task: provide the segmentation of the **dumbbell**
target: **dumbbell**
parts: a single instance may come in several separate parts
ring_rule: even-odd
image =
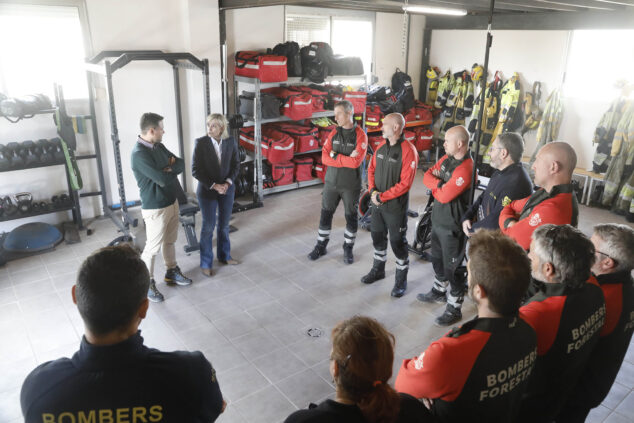
[[[31,207],[31,211],[34,213],[39,213],[41,210],[40,203],[36,202],[33,202]]]
[[[27,214],[31,212],[33,204],[32,194],[27,192],[23,192],[21,193],[15,194],[15,197],[17,204],[18,211],[23,214]]]
[[[5,196],[2,200],[2,206],[4,210],[4,214],[8,217],[14,215],[18,210],[16,206],[13,203],[10,196]]]
[[[38,154],[40,158],[40,162],[44,164],[50,163],[53,161],[53,157],[51,154],[51,149],[49,143],[47,139],[40,139],[35,142],[36,148],[36,154]]]
[[[41,201],[39,204],[41,212],[42,211],[48,211],[50,207],[49,203],[45,202],[46,201]]]
[[[19,168],[24,167],[25,163],[24,158],[19,155],[18,152],[20,149],[19,143],[15,142],[11,142],[6,145],[5,151],[7,152],[7,156],[10,162],[11,168]]]
[[[24,157],[26,166],[32,166],[40,161],[39,157],[35,153],[36,144],[32,140],[28,140],[21,143],[21,156]]]
[[[61,161],[65,160],[64,152],[63,151],[60,138],[56,137],[49,140],[50,150],[51,153],[54,161]]]
[[[244,147],[242,146],[238,146],[239,160],[241,162],[245,161],[246,159],[246,151]]]
[[[5,171],[10,169],[11,165],[9,158],[7,156],[6,151],[6,147],[2,144],[0,144],[0,171]]]

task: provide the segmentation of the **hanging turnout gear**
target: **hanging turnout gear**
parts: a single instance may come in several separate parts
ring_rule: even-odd
[[[537,129],[542,116],[542,112],[540,108],[541,90],[541,84],[538,80],[534,82],[532,92],[525,93],[523,105],[524,111],[524,123],[521,132],[522,135],[531,130]]]
[[[602,173],[608,170],[610,162],[610,154],[616,129],[626,107],[627,103],[622,97],[613,102],[601,118],[598,124],[593,137],[592,143],[597,145],[593,160],[593,171],[597,173]]]
[[[469,72],[465,70],[454,74],[454,86],[446,102],[443,110],[443,114],[445,118],[441,126],[439,137],[443,137],[447,130],[456,125],[465,125],[465,118],[471,114],[473,107],[473,84]]]
[[[426,71],[427,83],[427,89],[425,103],[433,107],[437,97],[439,81],[438,80],[440,74],[440,70],[436,67],[428,66]]]
[[[498,72],[496,72],[494,80],[486,85],[484,105],[483,120],[481,127],[480,147],[477,160],[480,165],[478,171],[482,174],[486,176],[486,170],[482,168],[483,159],[484,153],[492,142],[492,136],[498,120],[499,110],[499,95],[503,82]],[[475,133],[476,126],[480,111],[481,104],[480,103],[481,97],[477,95],[472,114],[472,118],[469,124],[469,132]],[[477,139],[472,145],[472,152],[475,154]],[[492,174],[492,170],[487,173]]]
[[[454,76],[449,69],[439,80],[438,83],[437,95],[436,99],[434,103],[434,108],[439,109],[443,109],[451,92],[453,88],[454,82]]]
[[[541,147],[557,138],[563,115],[563,106],[559,90],[555,89],[548,98],[541,120],[537,129],[536,139],[537,144],[530,160],[530,167],[534,163],[537,153]]]
[[[519,75],[515,72],[509,80],[503,86],[500,93],[500,109],[496,126],[491,138],[491,142],[501,133],[506,132],[510,130],[514,130],[517,117],[516,113],[518,105],[520,93],[520,86]],[[492,142],[482,151],[483,155],[483,163],[490,163],[490,156],[489,152]]]
[[[621,187],[622,183],[629,179],[629,175],[632,170],[632,165],[634,157],[634,102],[628,102],[616,129],[612,144],[610,164],[606,173],[605,180],[605,186],[601,200],[601,204],[607,207],[611,207]],[[626,193],[623,199],[625,203],[628,197]]]

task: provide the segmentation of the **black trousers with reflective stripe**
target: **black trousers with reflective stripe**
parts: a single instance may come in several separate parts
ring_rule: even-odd
[[[397,212],[389,212],[380,206],[372,205],[371,226],[371,232],[374,248],[381,251],[386,250],[389,236],[389,241],[395,256],[401,260],[406,260],[408,256],[407,241],[406,237],[407,233],[407,209]]]
[[[458,297],[464,294],[466,287],[463,280],[456,280],[456,271],[462,262],[464,256],[465,236],[461,228],[450,228],[439,226],[432,226],[431,243],[432,264],[436,277],[440,281],[449,281],[452,296]]]

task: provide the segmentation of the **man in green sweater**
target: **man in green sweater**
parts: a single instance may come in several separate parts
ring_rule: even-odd
[[[178,182],[177,177],[184,169],[184,160],[175,156],[161,143],[164,132],[163,116],[153,113],[143,113],[140,122],[141,135],[132,151],[131,164],[140,192],[142,207],[142,214],[145,224],[147,241],[141,257],[148,267],[151,279],[148,294],[149,301],[160,302],[165,299],[157,288],[153,275],[155,257],[161,249],[167,270],[164,279],[167,284],[190,285],[192,280],[184,276],[177,264],[175,256],[175,244],[178,232],[179,216],[179,207],[176,197]]]

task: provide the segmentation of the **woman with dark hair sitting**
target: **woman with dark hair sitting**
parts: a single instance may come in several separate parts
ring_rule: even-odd
[[[433,421],[425,406],[416,399],[406,394],[398,394],[388,383],[391,376],[394,353],[394,336],[390,333],[377,321],[368,317],[356,316],[336,324],[332,332],[332,350],[330,360],[330,373],[336,385],[336,392],[334,400],[327,400],[318,405],[311,404],[307,410],[296,411],[287,418],[285,423],[323,422],[360,423],[403,423],[416,422],[421,423]]]

